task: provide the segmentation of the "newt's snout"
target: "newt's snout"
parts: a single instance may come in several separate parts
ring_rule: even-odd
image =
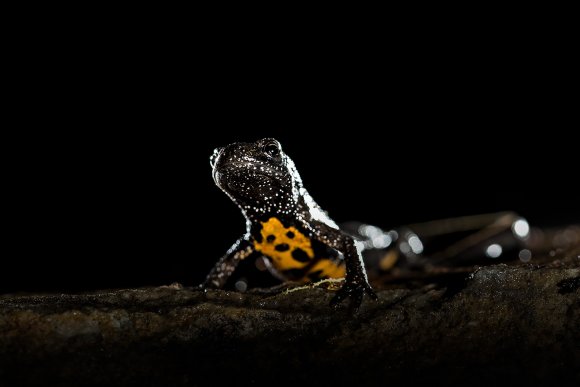
[[[214,168],[216,164],[218,158],[224,149],[224,147],[219,147],[214,149],[213,153],[210,157],[210,164],[212,168]]]

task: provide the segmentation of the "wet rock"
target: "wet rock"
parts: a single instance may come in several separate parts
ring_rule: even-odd
[[[467,382],[471,385],[494,385],[499,381],[539,384],[577,385],[580,380],[580,296],[577,283],[580,277],[580,259],[574,253],[561,262],[542,266],[488,266],[466,275],[460,287],[451,292],[442,284],[411,288],[400,287],[378,291],[379,302],[366,301],[355,315],[346,306],[336,311],[328,307],[333,291],[315,288],[271,295],[217,291],[204,292],[176,286],[112,291],[75,295],[28,295],[0,297],[0,385],[55,385],[60,386],[97,385],[203,385],[220,383],[286,385],[322,383],[380,385],[416,382]]]

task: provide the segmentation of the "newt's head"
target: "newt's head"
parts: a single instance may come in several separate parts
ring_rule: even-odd
[[[248,214],[291,213],[295,211],[302,184],[301,180],[292,161],[282,150],[280,143],[271,137],[251,143],[234,143],[227,146],[215,149],[210,161],[214,180],[219,187]]]

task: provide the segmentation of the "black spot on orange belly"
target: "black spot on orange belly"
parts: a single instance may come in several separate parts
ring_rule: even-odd
[[[291,248],[290,247],[289,245],[285,243],[282,243],[275,246],[276,251],[282,252],[287,251]]]
[[[293,259],[299,262],[309,262],[310,260],[310,258],[306,252],[300,248],[296,248],[291,252]]]

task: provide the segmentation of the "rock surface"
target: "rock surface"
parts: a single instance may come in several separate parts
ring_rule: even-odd
[[[379,302],[366,301],[354,316],[346,307],[335,311],[328,306],[333,292],[316,288],[272,295],[218,291],[202,291],[172,287],[120,290],[78,295],[18,295],[0,297],[0,385],[44,385],[67,386],[94,385],[205,385],[218,383],[288,385],[323,383],[366,385],[389,385],[414,382],[468,383],[472,385],[495,385],[498,381],[558,385],[578,385],[580,381],[580,260],[576,252],[562,262],[541,266],[488,266],[466,275],[454,286],[428,285],[416,289],[394,288],[378,291]]]

